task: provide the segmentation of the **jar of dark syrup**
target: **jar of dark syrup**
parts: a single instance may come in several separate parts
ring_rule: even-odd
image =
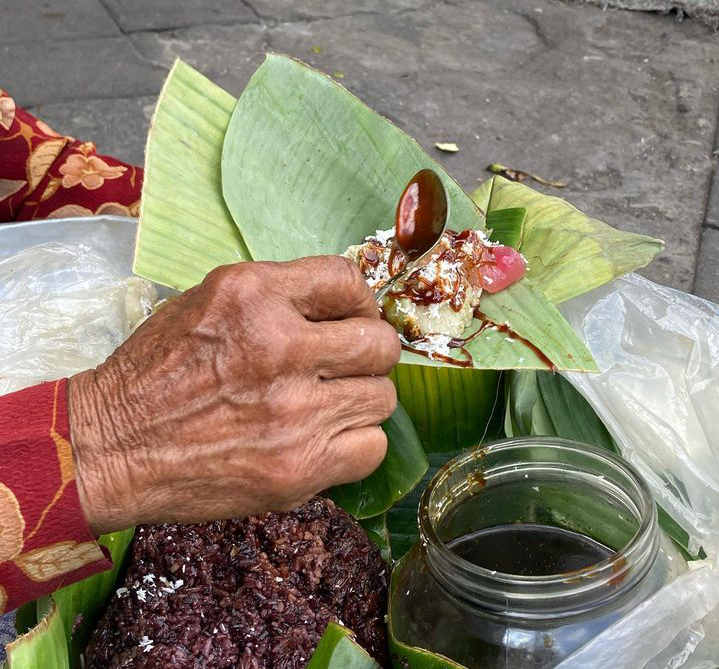
[[[555,666],[687,568],[682,556],[658,528],[656,508],[647,484],[631,465],[607,451],[567,440],[540,437],[504,440],[464,454],[439,470],[422,496],[419,512],[420,539],[394,571],[390,620],[394,637],[403,644],[433,651],[470,669],[547,669]],[[402,651],[396,648],[400,667]]]

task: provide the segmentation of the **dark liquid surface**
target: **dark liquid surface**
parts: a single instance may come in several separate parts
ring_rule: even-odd
[[[448,548],[463,559],[490,570],[522,576],[543,576],[580,570],[607,559],[614,554],[612,550],[583,534],[547,525],[518,523],[485,528],[460,536],[447,544]]]

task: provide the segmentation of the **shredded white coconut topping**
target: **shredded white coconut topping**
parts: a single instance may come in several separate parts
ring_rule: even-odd
[[[431,359],[436,355],[443,355],[448,356],[451,352],[449,345],[452,339],[450,336],[442,334],[431,334],[411,344],[414,348],[428,352],[429,356]]]

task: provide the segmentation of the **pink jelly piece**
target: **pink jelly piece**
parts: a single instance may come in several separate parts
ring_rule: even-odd
[[[491,252],[486,255],[485,260],[479,267],[479,282],[483,289],[491,293],[495,293],[520,280],[526,272],[526,264],[522,255],[514,248],[507,246],[491,247]]]

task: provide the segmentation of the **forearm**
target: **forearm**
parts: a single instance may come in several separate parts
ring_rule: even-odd
[[[110,567],[111,563],[95,540],[84,516],[77,490],[67,411],[67,380],[63,379],[0,397],[0,611],[10,609]]]

